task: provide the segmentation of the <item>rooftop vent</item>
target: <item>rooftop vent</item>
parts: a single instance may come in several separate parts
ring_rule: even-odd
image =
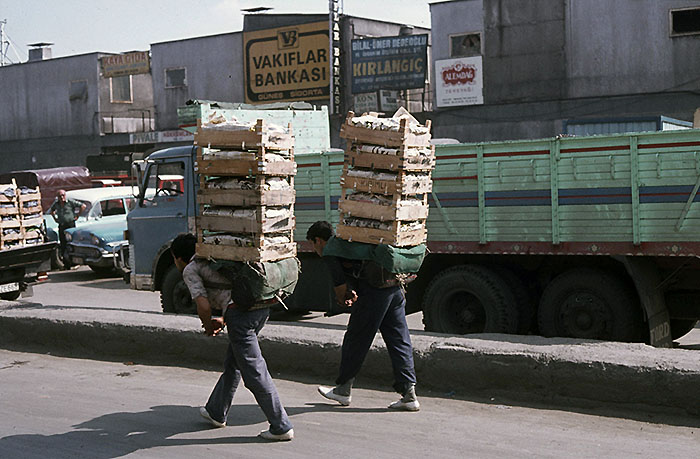
[[[46,60],[51,58],[52,54],[50,46],[54,44],[52,43],[39,42],[39,43],[30,44],[27,46],[33,47],[29,50],[28,57],[29,62]]]

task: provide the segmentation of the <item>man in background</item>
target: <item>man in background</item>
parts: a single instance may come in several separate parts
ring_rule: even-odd
[[[65,256],[67,242],[64,233],[65,230],[76,226],[76,222],[79,216],[86,208],[86,204],[80,202],[76,200],[67,198],[65,189],[61,189],[51,206],[49,211],[58,225],[58,234],[60,246],[60,257],[64,262],[66,268],[70,268],[70,262]]]

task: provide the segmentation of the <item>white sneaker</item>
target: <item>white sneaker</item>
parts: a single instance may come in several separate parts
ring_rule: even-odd
[[[200,407],[199,412],[202,417],[207,420],[215,427],[220,427],[218,428],[226,427],[226,426],[225,422],[220,422],[212,418],[209,414],[206,408],[207,407]]]
[[[319,386],[318,391],[321,395],[328,399],[336,401],[344,406],[349,406],[351,402],[351,395],[346,396],[338,394],[334,392],[335,388],[331,387]]]
[[[420,403],[416,400],[404,401],[403,398],[399,400],[390,404],[388,407],[390,409],[402,411],[420,411]]]
[[[266,440],[275,441],[291,441],[294,437],[294,431],[295,430],[291,429],[286,432],[281,434],[274,434],[270,432],[270,430],[261,431],[257,436]]]

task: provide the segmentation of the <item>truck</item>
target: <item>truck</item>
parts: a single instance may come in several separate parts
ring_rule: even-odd
[[[406,287],[407,314],[422,311],[425,330],[451,334],[486,333],[539,334],[543,336],[642,342],[663,348],[694,328],[700,316],[700,138],[700,129],[516,141],[438,144],[427,228],[429,253],[415,281]],[[194,146],[163,150],[149,155],[141,185],[142,197],[149,183],[158,183],[154,171],[183,174],[185,193],[163,196],[162,202],[149,203],[142,198],[128,220],[129,250],[132,287],[160,290],[164,310],[176,310],[190,300],[167,252],[170,239],[179,232],[195,230],[197,179]],[[291,306],[303,310],[332,310],[330,294],[319,288],[318,276],[326,275],[304,239],[307,228],[318,219],[337,223],[341,173],[344,165],[344,151],[328,149],[295,154],[297,165],[295,214],[302,272]],[[152,249],[141,248],[147,239]]]
[[[14,247],[0,250],[0,299],[12,302],[21,296],[30,298],[33,294],[33,286],[37,284],[48,280],[48,273],[51,268],[51,258],[57,243],[52,241],[29,246]]]

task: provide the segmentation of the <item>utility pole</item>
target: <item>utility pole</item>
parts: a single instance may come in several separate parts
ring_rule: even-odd
[[[0,22],[0,66],[5,66],[7,58],[7,51],[9,47],[9,41],[5,41],[5,35],[4,30],[7,20],[5,19]]]

